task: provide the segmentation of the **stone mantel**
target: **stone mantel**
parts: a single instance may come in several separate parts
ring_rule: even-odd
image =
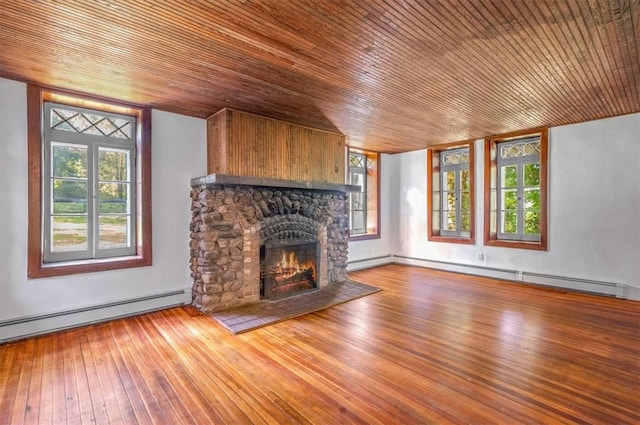
[[[223,174],[210,174],[206,176],[191,179],[191,187],[206,186],[206,187],[223,186],[242,186],[261,187],[291,189],[299,189],[329,191],[348,193],[360,191],[360,186],[356,185],[336,184],[317,182],[275,179],[242,176]]]

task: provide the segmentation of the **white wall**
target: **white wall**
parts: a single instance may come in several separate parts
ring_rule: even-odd
[[[483,246],[483,152],[481,139],[476,144],[476,242],[474,246],[427,241],[426,204],[426,151],[416,151],[392,156],[391,186],[399,189],[391,193],[398,199],[391,199],[393,223],[397,228],[391,249],[394,255],[438,262],[462,264],[477,267],[457,270],[490,275],[494,269],[500,269],[568,278],[561,286],[600,292],[596,286],[590,287],[589,281],[627,285],[633,288],[625,295],[638,299],[640,288],[640,113],[567,126],[551,128],[549,135],[549,208],[548,252]],[[534,283],[555,284],[532,276]],[[587,285],[571,282],[572,279],[586,281]],[[485,261],[478,260],[479,252],[484,254]]]
[[[189,269],[190,178],[206,175],[206,120],[198,119],[154,110],[152,116],[152,176],[153,266],[42,279],[27,279],[27,151],[26,84],[0,78],[0,342],[3,338],[2,324],[14,319],[66,311],[191,288]]]
[[[391,262],[391,251],[392,241],[396,225],[391,215],[391,185],[393,180],[389,178],[392,172],[393,156],[385,154],[380,155],[380,171],[381,175],[380,188],[380,220],[381,234],[379,239],[374,239],[352,242],[349,243],[349,259],[348,270],[355,270],[380,264],[385,264]]]

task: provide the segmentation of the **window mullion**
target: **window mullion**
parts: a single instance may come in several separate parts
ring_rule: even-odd
[[[364,163],[365,167],[363,171],[363,177],[362,179],[364,184],[363,187],[363,195],[364,201],[362,206],[363,210],[363,224],[365,232],[365,234],[368,230],[367,221],[367,202],[368,204],[367,195],[368,191],[367,184],[367,170],[366,166],[367,164],[367,160],[365,156]]]
[[[517,195],[518,199],[517,208],[518,208],[517,215],[517,232],[518,238],[522,240],[524,235],[524,170],[523,161],[519,161],[517,165]]]
[[[456,210],[455,214],[456,218],[456,227],[455,231],[457,236],[460,236],[461,232],[462,225],[461,216],[461,180],[462,168],[459,168],[455,174],[455,206]]]
[[[440,223],[441,232],[446,232],[447,228],[446,223],[447,223],[446,206],[446,193],[447,195],[446,186],[445,171],[444,166],[441,170],[439,178],[440,180],[440,209],[441,213],[440,218],[441,225]]]
[[[92,143],[93,144],[89,144],[89,155],[90,161],[88,161],[89,167],[88,174],[91,180],[89,185],[88,214],[88,225],[89,229],[88,236],[90,238],[88,246],[91,252],[91,257],[95,258],[97,250],[96,251],[97,231],[97,223],[98,221],[96,215],[98,210],[97,205],[97,192],[98,179],[97,172],[98,168],[97,163],[97,151],[98,153],[97,145]]]

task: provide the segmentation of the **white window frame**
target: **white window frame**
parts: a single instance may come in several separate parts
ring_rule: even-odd
[[[524,227],[525,215],[524,200],[525,198],[524,193],[525,189],[524,184],[524,166],[532,164],[541,164],[540,154],[532,154],[508,158],[503,158],[500,154],[500,150],[506,147],[519,144],[531,142],[540,142],[540,136],[521,138],[503,142],[497,143],[497,191],[496,195],[498,208],[497,212],[498,216],[498,228],[497,235],[498,239],[507,240],[540,242],[541,234],[524,234]],[[502,169],[506,166],[516,166],[517,184],[515,188],[517,200],[517,207],[516,211],[517,225],[516,233],[505,233],[500,229],[504,229],[505,217],[505,211],[502,206],[504,201],[503,196],[504,189],[501,185],[502,179]],[[540,183],[537,186],[540,192],[542,189]]]
[[[358,181],[362,182],[359,192],[353,192],[349,194],[349,227],[351,235],[361,235],[366,234],[367,230],[367,158],[364,153],[349,151],[349,156],[348,160],[349,168],[349,184],[354,184]],[[354,228],[354,214],[362,214],[362,228]],[[359,157],[364,167],[351,166],[351,156]],[[361,204],[358,209],[353,208],[356,204],[354,198],[354,194],[359,194],[361,197]]]
[[[470,154],[468,146],[456,149],[440,151],[440,171],[439,175],[440,181],[440,201],[441,221],[440,234],[443,236],[469,238],[471,230],[467,231],[462,231],[462,211],[461,206],[462,192],[461,171],[467,170],[470,174],[471,170],[469,168],[470,160],[465,163],[451,164],[443,165],[442,156],[459,153],[465,153]],[[447,213],[447,199],[446,195],[449,191],[446,184],[446,172],[455,172],[454,194],[455,198],[455,211],[456,231],[446,230],[448,218]],[[469,186],[469,197],[471,197],[471,189]],[[470,203],[474,200],[470,198]],[[471,204],[469,212],[471,214]],[[470,180],[469,185],[472,185]]]
[[[428,147],[427,152],[427,198],[427,236],[429,241],[436,242],[475,245],[475,141],[469,140]],[[446,231],[446,218],[445,209],[446,201],[444,195],[446,184],[443,171],[443,155],[458,151],[468,153],[468,163],[464,165],[456,165],[450,168],[463,168],[469,171],[469,196],[470,200],[469,211],[469,232]],[[461,189],[459,182],[457,187]],[[458,199],[462,198],[458,194]],[[458,206],[457,210],[461,211]]]
[[[136,117],[52,102],[45,102],[43,106],[43,152],[44,156],[43,167],[43,261],[47,263],[65,261],[95,259],[136,255],[136,222],[135,211],[136,201],[135,197],[136,177]],[[52,245],[51,217],[55,216],[52,205],[52,157],[53,147],[60,145],[76,146],[87,148],[87,250],[54,252]],[[128,179],[120,183],[128,184],[126,213],[111,213],[107,215],[126,217],[128,222],[126,247],[110,248],[100,248],[99,237],[99,217],[108,214],[99,214],[99,183],[98,168],[99,154],[101,149],[120,150],[128,153]],[[62,109],[83,114],[93,114],[114,119],[125,120],[129,123],[131,133],[129,138],[120,138],[55,129],[51,124],[52,109]]]

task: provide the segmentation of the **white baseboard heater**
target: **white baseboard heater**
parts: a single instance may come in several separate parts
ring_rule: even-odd
[[[92,306],[47,314],[30,316],[0,321],[0,343],[80,326],[172,307],[191,303],[191,287],[182,290],[108,303]]]
[[[631,288],[626,284],[577,278],[523,271],[465,264],[397,255],[390,255],[352,261],[348,262],[348,271],[353,271],[393,263],[416,266],[460,273],[513,281],[529,284],[560,288],[573,291],[590,293],[626,299],[635,299],[630,294]]]

